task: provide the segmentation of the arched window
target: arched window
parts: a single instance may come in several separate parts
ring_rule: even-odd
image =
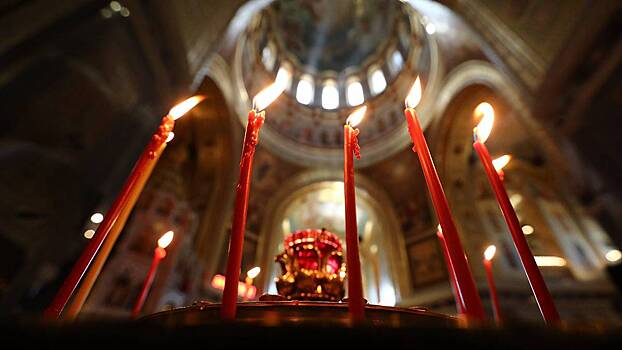
[[[337,88],[336,83],[332,80],[327,80],[324,84],[322,91],[321,98],[321,104],[324,109],[335,109],[339,107],[339,92]]]
[[[274,67],[275,62],[275,58],[274,51],[271,45],[267,45],[263,48],[262,53],[262,62],[268,71],[272,71]]]
[[[402,68],[403,66],[404,60],[402,55],[400,51],[396,49],[391,55],[390,62],[389,60],[390,64],[391,71],[393,75],[397,75]]]
[[[314,92],[314,86],[310,76],[306,75],[302,76],[298,83],[296,93],[296,98],[299,103],[306,105],[308,105],[313,102]]]
[[[372,94],[377,95],[383,92],[385,89],[387,85],[386,79],[384,75],[384,74],[380,68],[376,68],[371,70],[370,81],[369,81]]]
[[[360,82],[357,80],[348,84],[346,94],[347,101],[350,106],[356,106],[361,104],[364,102],[365,98],[362,86]]]

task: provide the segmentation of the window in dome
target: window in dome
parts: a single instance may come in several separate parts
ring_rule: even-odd
[[[314,93],[314,86],[309,76],[303,76],[298,83],[296,93],[296,98],[298,102],[305,105],[309,105],[313,101]]]
[[[403,66],[404,60],[402,55],[400,51],[398,50],[394,50],[391,56],[390,63],[391,70],[394,75],[397,75],[402,68]]]
[[[321,104],[324,109],[336,109],[339,105],[339,92],[336,85],[333,81],[327,81],[324,85],[322,91],[321,100],[322,98]]]
[[[365,99],[362,86],[359,81],[354,81],[348,85],[347,89],[346,94],[347,101],[350,106],[354,106],[359,105],[363,103]]]
[[[273,51],[270,45],[267,45],[263,48],[262,53],[262,62],[268,71],[271,71],[274,67],[275,62],[275,58],[273,52]]]
[[[384,75],[381,69],[377,68],[377,69],[373,70],[371,74],[370,81],[370,86],[371,92],[375,95],[382,93],[385,89],[387,85],[387,83]]]

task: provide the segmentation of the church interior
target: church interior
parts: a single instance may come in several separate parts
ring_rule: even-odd
[[[617,119],[622,111],[622,3],[618,1],[456,0],[230,0],[226,1],[164,0],[75,1],[9,0],[0,4],[0,107],[3,126],[0,130],[0,320],[39,322],[80,269],[57,315],[63,324],[140,320],[197,305],[220,307],[229,292],[239,316],[266,322],[279,313],[252,314],[243,305],[274,305],[302,299],[344,304],[343,315],[353,315],[358,280],[366,308],[377,310],[412,310],[469,328],[474,297],[483,309],[482,320],[495,329],[517,325],[550,326],[545,304],[558,313],[558,323],[604,332],[622,327],[622,146]],[[363,105],[366,116],[356,127],[360,159],[345,149],[351,116]],[[162,127],[176,104],[193,95],[202,96],[170,130]],[[494,158],[512,155],[504,169],[490,172],[474,145],[481,141]],[[269,106],[259,108],[256,96],[278,84],[282,92]],[[478,139],[479,118],[494,113],[494,126],[486,140]],[[415,116],[405,113],[405,99],[420,87]],[[128,193],[127,185],[145,157],[148,168]],[[145,152],[159,131],[167,140],[157,152]],[[430,171],[421,142],[428,148],[434,165]],[[200,317],[218,324],[218,311]],[[247,183],[242,182],[245,165],[252,167]],[[490,245],[497,247],[494,258],[483,254]],[[424,131],[416,141],[412,120]],[[263,118],[258,126],[250,118],[255,112]],[[439,213],[447,202],[450,216]],[[433,187],[435,173],[443,188]],[[354,166],[350,183],[347,164]]]

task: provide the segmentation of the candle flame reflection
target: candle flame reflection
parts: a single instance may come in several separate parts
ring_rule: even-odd
[[[355,127],[361,122],[364,117],[367,110],[367,106],[363,106],[357,109],[349,115],[346,121],[346,124],[350,125],[351,127]]]
[[[496,251],[496,246],[494,245],[489,245],[486,249],[484,253],[484,256],[485,260],[490,261],[494,258]]]
[[[174,120],[176,120],[184,116],[188,112],[205,99],[205,96],[201,95],[195,95],[174,106],[174,107],[170,109],[169,114]]]
[[[421,99],[422,95],[422,89],[421,82],[419,77],[418,75],[405,100],[405,104],[406,108],[415,108],[419,103]]]
[[[475,118],[481,118],[480,122],[474,130],[475,135],[477,140],[483,143],[487,140],[491,132],[494,122],[494,109],[490,104],[486,102],[482,102],[474,109],[473,114]]]
[[[174,232],[172,231],[168,231],[159,239],[157,243],[159,247],[163,249],[167,248],[172,241],[174,236]]]
[[[492,161],[494,167],[497,172],[501,171],[510,161],[512,157],[510,156],[512,155],[504,155],[502,156],[497,158]]]

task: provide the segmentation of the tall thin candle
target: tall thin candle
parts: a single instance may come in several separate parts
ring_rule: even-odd
[[[173,231],[168,231],[157,241],[158,245],[155,249],[153,259],[151,265],[144,283],[138,298],[133,309],[131,317],[136,318],[140,313],[153,283],[157,270],[159,264],[162,259],[166,257],[166,249],[172,241],[174,235]]]
[[[484,257],[483,262],[485,269],[492,303],[493,309],[494,317],[497,322],[501,322],[501,315],[500,308],[497,291],[494,279],[492,268],[492,260],[496,252],[496,248],[493,244],[487,247],[484,253]]]
[[[123,209],[127,205],[131,194],[141,176],[157,159],[157,153],[161,145],[168,140],[174,127],[175,121],[181,117],[203,100],[205,96],[193,96],[172,108],[167,116],[163,118],[160,125],[135,165],[119,193],[100,224],[94,236],[89,243],[63,283],[49,306],[44,312],[44,318],[55,319],[59,318],[68,301],[77,287],[104,241],[109,234],[114,224],[121,214]]]
[[[253,160],[256,147],[259,141],[259,131],[265,120],[265,108],[277,98],[284,90],[287,77],[277,77],[276,81],[257,95],[253,101],[253,108],[249,111],[240,164],[240,173],[237,185],[232,227],[227,262],[225,283],[220,314],[222,319],[230,321],[235,319],[237,306],[238,290],[242,257],[244,236],[247,214]]]
[[[457,278],[457,287],[463,303],[467,317],[474,319],[483,320],[485,316],[482,304],[456,228],[439,178],[437,173],[421,127],[419,123],[415,109],[421,98],[421,84],[418,76],[406,100],[405,114],[408,124],[408,129],[414,145],[413,151],[417,153],[437,217],[442,228],[448,250]]]
[[[450,283],[453,295],[455,300],[457,311],[461,314],[465,314],[465,309],[461,299],[458,292],[457,285],[458,284],[454,269],[449,254],[446,242],[442,232],[442,229],[439,224],[436,233],[439,239],[442,250],[447,267],[450,279]]]
[[[355,128],[361,121],[368,107],[364,106],[354,111],[348,118],[344,128],[344,186],[345,208],[346,248],[346,260],[348,279],[348,300],[350,317],[354,321],[362,321],[365,317],[365,302],[363,296],[362,280],[358,244],[358,235],[354,173],[354,155],[360,160],[360,154],[357,136],[360,130]]]
[[[474,130],[474,141],[473,146],[479,157],[486,173],[511,234],[516,249],[543,317],[546,323],[553,323],[559,321],[559,315],[540,271],[530,250],[526,239],[521,229],[516,213],[513,208],[510,201],[500,176],[494,165],[487,148],[484,144],[491,132],[494,121],[494,110],[490,104],[484,102],[477,106],[474,113],[477,117],[482,116],[482,120]]]

